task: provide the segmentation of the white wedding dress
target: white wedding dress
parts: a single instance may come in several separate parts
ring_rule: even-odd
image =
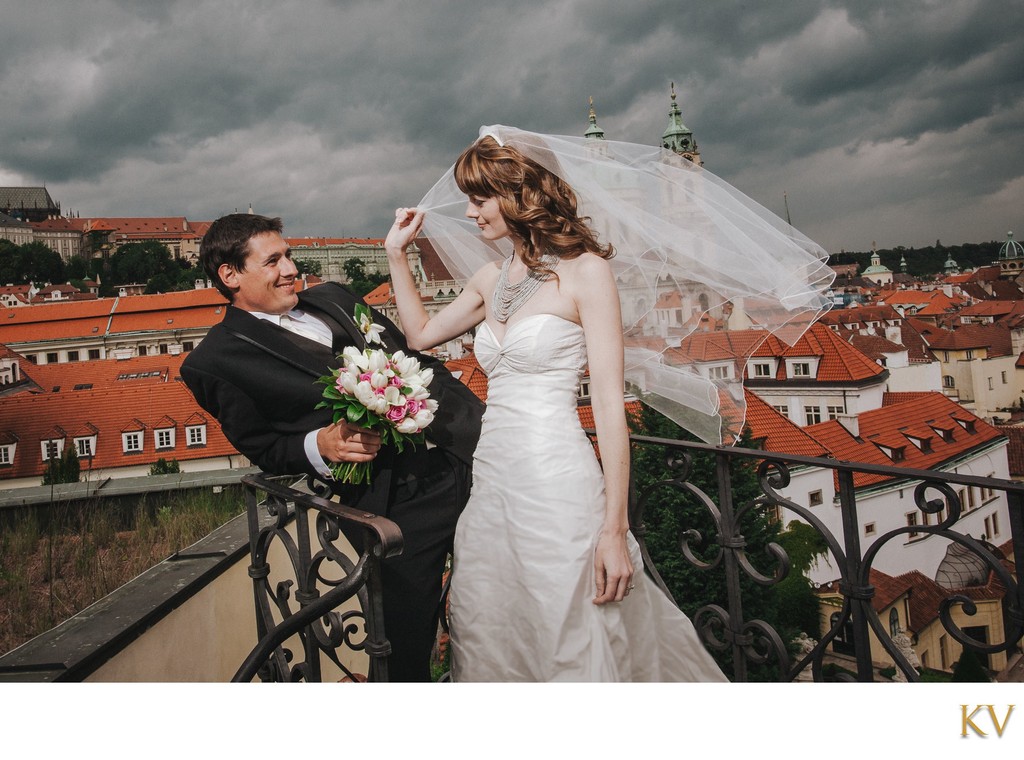
[[[555,315],[539,313],[512,321],[500,343],[485,322],[476,336],[476,356],[489,378],[487,408],[474,461],[472,496],[457,526],[450,603],[453,681],[726,681],[725,677],[700,642],[692,624],[643,573],[639,546],[630,534],[627,541],[635,572],[635,588],[621,603],[593,604],[595,589],[593,554],[605,511],[603,475],[591,444],[580,425],[576,409],[577,386],[587,361],[582,327]]]

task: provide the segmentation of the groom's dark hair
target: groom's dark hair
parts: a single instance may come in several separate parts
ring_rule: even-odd
[[[258,235],[271,232],[281,233],[283,229],[282,220],[278,217],[273,218],[249,213],[236,213],[224,216],[213,222],[203,237],[200,247],[200,262],[210,281],[229,301],[233,301],[234,294],[222,281],[218,271],[221,265],[227,264],[238,272],[245,271],[245,262],[249,252],[249,240]]]

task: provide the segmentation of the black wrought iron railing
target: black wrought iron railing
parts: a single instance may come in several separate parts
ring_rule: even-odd
[[[402,533],[391,520],[343,506],[315,494],[299,491],[264,476],[249,475],[241,478],[245,487],[250,538],[249,574],[253,582],[258,643],[232,679],[249,682],[257,675],[264,681],[321,681],[323,657],[330,661],[350,680],[386,681],[389,645],[384,632],[380,585],[380,561],[403,551]],[[354,673],[341,656],[344,651],[365,652],[369,659],[368,674]],[[355,560],[339,547],[337,542],[344,532],[364,548]],[[284,552],[288,566],[272,568],[268,557],[276,547]],[[311,540],[311,520],[315,527],[316,549]],[[263,511],[271,517],[269,525],[260,517]]]
[[[677,550],[685,563],[722,579],[713,601],[694,611],[693,621],[708,648],[722,656],[732,680],[741,682],[767,670],[775,680],[876,680],[879,668],[878,646],[908,682],[922,678],[892,629],[876,610],[872,572],[882,551],[904,551],[908,537],[942,536],[997,581],[987,586],[998,591],[999,631],[986,630],[984,636],[962,622],[977,613],[977,599],[966,589],[950,588],[936,611],[944,632],[959,644],[982,655],[1015,654],[1024,633],[1024,593],[1014,570],[1024,565],[1024,484],[1001,479],[855,463],[633,435],[634,446],[664,450],[664,468],[637,485],[631,499],[631,524],[642,549],[648,573],[667,595],[674,596],[652,560],[645,541],[645,513],[654,500],[685,503],[690,514],[700,513],[702,527],[681,526]],[[401,534],[393,523],[252,475],[244,479],[249,492],[251,564],[260,641],[235,678],[239,680],[319,680],[321,655],[354,678],[338,653],[343,647],[369,654],[371,680],[385,680],[388,646],[380,612],[379,560],[401,550]],[[769,540],[755,559],[744,531],[754,513],[775,519],[784,509],[812,527],[837,575],[835,588],[842,607],[798,649],[776,621],[758,617],[749,601],[750,586],[772,589],[791,573],[790,557],[780,543]],[[896,527],[863,542],[855,473],[879,476],[913,490],[913,504],[926,518],[919,524]],[[980,489],[990,504],[1006,499],[1011,549],[1005,555],[989,542],[965,532],[960,524],[966,512],[959,489]],[[820,516],[821,506],[813,508],[783,496],[794,473],[804,468],[821,468],[833,474],[841,528],[830,528]],[[267,555],[276,542],[286,550],[292,578],[271,587]],[[342,530],[364,532],[366,548],[356,560],[348,558],[334,545]],[[736,496],[733,483],[740,469],[751,471],[757,495]],[[316,513],[316,551],[308,539],[310,514]],[[266,508],[274,518],[271,525],[260,528],[258,510]],[[826,668],[841,647],[846,669]],[[713,472],[694,472],[695,462],[713,462]],[[337,607],[352,599],[357,603],[342,613]],[[294,514],[296,529],[290,533],[285,524]]]

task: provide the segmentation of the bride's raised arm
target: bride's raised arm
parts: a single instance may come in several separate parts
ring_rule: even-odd
[[[458,297],[433,317],[428,314],[423,304],[409,267],[405,251],[419,233],[424,220],[425,212],[416,208],[398,208],[396,212],[396,219],[385,240],[385,248],[401,326],[410,348],[420,350],[432,348],[465,333],[483,321],[485,317],[484,299],[479,283],[483,273],[479,272],[471,278]]]

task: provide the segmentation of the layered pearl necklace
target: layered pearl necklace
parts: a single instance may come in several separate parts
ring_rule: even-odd
[[[503,324],[532,297],[541,285],[551,277],[550,273],[540,272],[532,268],[527,268],[527,274],[518,283],[510,284],[508,280],[508,275],[511,264],[515,256],[511,255],[505,260],[500,271],[492,298],[491,307],[497,321]],[[561,259],[554,254],[548,253],[541,257],[541,264],[552,273]]]

